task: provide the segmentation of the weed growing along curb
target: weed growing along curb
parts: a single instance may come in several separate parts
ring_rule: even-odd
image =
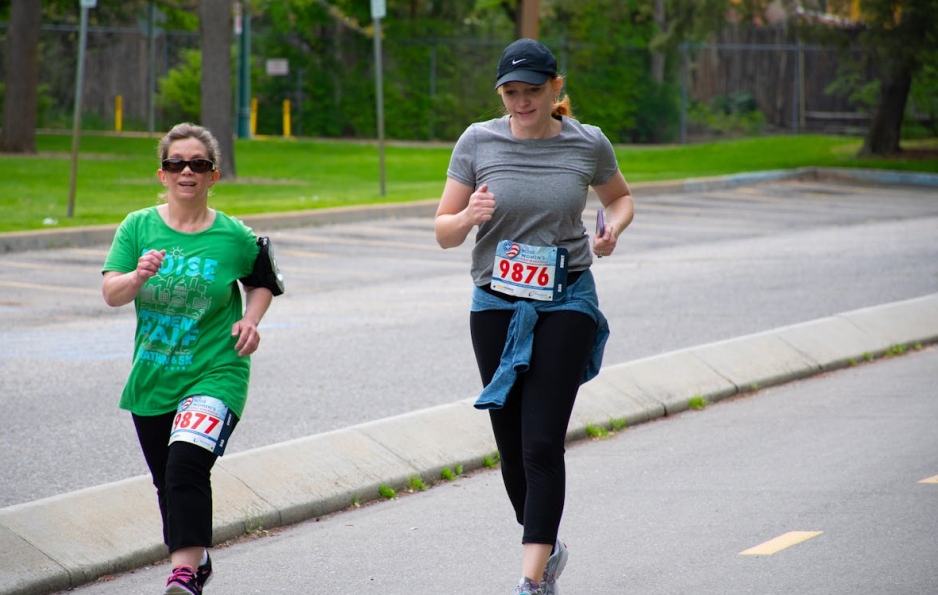
[[[489,469],[497,466],[501,457],[497,451],[491,455],[487,455],[483,456],[482,462],[482,466]]]
[[[695,395],[688,400],[688,407],[693,410],[702,410],[706,408],[708,403],[707,399],[700,395]]]
[[[904,354],[907,350],[907,346],[899,344],[894,344],[889,347],[885,354],[885,357],[892,357]]]
[[[628,427],[625,418],[610,418],[609,422],[605,425],[588,423],[585,428],[585,432],[588,437],[595,439],[603,439],[608,438]]]
[[[600,439],[608,437],[610,434],[608,430],[601,426],[596,424],[588,423],[585,428],[586,435],[594,439]]]
[[[453,481],[457,479],[463,473],[463,469],[462,465],[455,465],[452,469],[449,467],[444,467],[441,471],[440,475],[442,480],[449,481]]]
[[[414,475],[409,478],[409,486],[412,491],[423,491],[427,490],[427,486],[419,475]]]

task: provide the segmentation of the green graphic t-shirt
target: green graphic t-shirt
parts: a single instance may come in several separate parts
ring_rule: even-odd
[[[140,256],[151,250],[165,250],[166,254],[160,271],[143,285],[135,300],[137,323],[132,367],[119,406],[143,417],[173,412],[182,398],[192,395],[208,395],[221,399],[237,416],[241,416],[246,402],[250,370],[250,358],[239,356],[234,348],[237,338],[231,336],[232,325],[243,317],[242,298],[238,280],[251,273],[259,250],[254,232],[238,220],[219,212],[210,228],[196,233],[178,232],[167,226],[155,206],[130,213],[119,226],[102,271],[126,273],[135,270]]]

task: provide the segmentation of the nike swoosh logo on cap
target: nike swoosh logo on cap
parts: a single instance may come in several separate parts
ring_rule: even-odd
[[[512,65],[516,65],[522,62],[527,60],[523,58],[524,59],[516,59],[518,60],[513,59],[512,61]]]

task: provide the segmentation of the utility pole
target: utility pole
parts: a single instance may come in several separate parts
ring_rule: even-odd
[[[80,30],[78,64],[76,76],[76,88],[73,121],[71,168],[67,213],[69,219],[73,218],[77,178],[79,143],[82,113],[82,99],[87,33],[88,9],[96,7],[97,0],[80,0]]]
[[[251,50],[251,20],[249,0],[235,4],[235,33],[238,38],[239,46],[239,66],[238,70],[236,130],[238,138],[245,139],[251,136],[250,124],[251,112],[250,104],[251,100],[250,62]]]
[[[518,25],[519,38],[525,38],[538,39],[539,35],[539,8],[540,0],[519,0],[520,6],[520,13],[518,19]]]
[[[386,0],[371,0],[371,10],[374,27],[374,48],[376,95],[376,106],[379,160],[380,194],[383,198],[386,194],[385,163],[384,118],[383,77],[381,39],[382,34],[381,21],[386,15]]]

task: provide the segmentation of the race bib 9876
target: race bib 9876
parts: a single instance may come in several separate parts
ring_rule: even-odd
[[[508,240],[503,240],[497,245],[491,284],[492,289],[508,295],[544,301],[552,301],[558,299],[565,289],[567,273],[568,252],[565,248],[526,245]]]

